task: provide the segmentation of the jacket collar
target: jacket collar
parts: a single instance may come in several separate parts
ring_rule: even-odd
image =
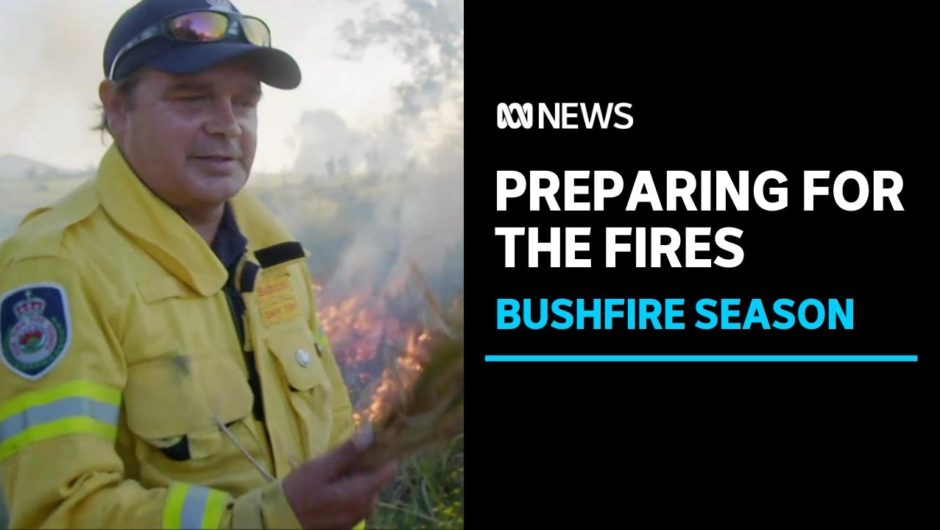
[[[182,217],[144,185],[133,171],[115,144],[106,152],[99,168],[96,184],[99,201],[106,212],[134,241],[137,245],[170,273],[204,297],[219,291],[228,279],[228,272],[206,242]],[[260,201],[243,191],[231,201],[238,223],[248,240],[249,249],[259,249],[293,240],[289,233],[272,218]]]
[[[278,245],[282,243],[295,241],[294,237],[272,216],[260,200],[247,190],[243,190],[230,201],[240,228],[248,240],[248,247],[250,251],[255,251]]]
[[[169,272],[203,296],[213,294],[223,287],[228,275],[224,267],[201,236],[176,212],[144,185],[127,163],[116,145],[112,145],[105,155],[100,166],[97,181],[97,193],[102,206],[112,219],[133,239],[136,244]]]

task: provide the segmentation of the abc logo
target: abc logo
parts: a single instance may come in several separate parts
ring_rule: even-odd
[[[499,129],[504,129],[508,127],[512,129],[517,129],[521,127],[529,129],[533,126],[533,105],[529,103],[522,104],[516,103],[509,104],[501,103],[497,107],[497,125]]]
[[[607,129],[611,126],[620,130],[632,128],[634,118],[627,111],[632,108],[631,103],[596,103],[572,102],[548,104],[544,103],[537,103],[537,117],[535,110],[536,106],[531,103],[517,103],[498,103],[497,108],[497,128],[502,129],[531,129],[537,124],[538,129],[550,128],[555,129]]]

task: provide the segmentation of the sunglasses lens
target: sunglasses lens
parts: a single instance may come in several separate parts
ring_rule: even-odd
[[[258,46],[271,47],[271,36],[269,28],[262,20],[252,17],[243,17],[243,28],[249,42]]]
[[[199,12],[186,14],[174,18],[170,23],[170,30],[173,36],[181,40],[196,42],[209,42],[223,39],[228,29],[228,19],[224,14],[209,12]]]

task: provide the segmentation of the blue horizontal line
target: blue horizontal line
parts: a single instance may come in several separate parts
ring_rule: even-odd
[[[807,355],[801,354],[779,355],[708,355],[701,355],[485,355],[485,362],[569,362],[713,362],[870,362],[903,362],[914,363],[918,362],[918,355]]]

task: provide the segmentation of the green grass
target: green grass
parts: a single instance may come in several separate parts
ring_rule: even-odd
[[[382,494],[376,511],[367,523],[367,528],[387,528],[391,529],[410,528],[462,529],[464,525],[463,483],[464,479],[464,460],[463,435],[458,435],[440,455],[417,456],[403,463],[398,478]]]

